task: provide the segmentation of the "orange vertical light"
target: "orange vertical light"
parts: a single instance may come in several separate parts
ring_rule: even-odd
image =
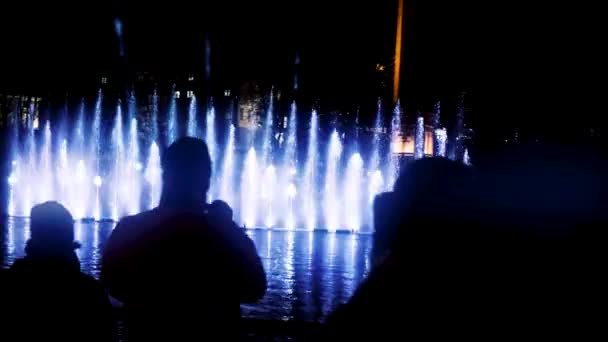
[[[402,37],[403,23],[403,18],[404,0],[399,0],[397,18],[396,43],[395,47],[394,68],[393,91],[393,103],[396,103],[399,93],[400,82],[401,60]]]

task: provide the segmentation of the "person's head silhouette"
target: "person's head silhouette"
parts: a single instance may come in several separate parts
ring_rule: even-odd
[[[78,243],[74,241],[74,222],[73,218],[67,209],[57,202],[50,201],[35,206],[32,208],[30,216],[31,218],[30,227],[31,236],[26,247],[26,253],[30,256],[41,256],[48,257],[52,256],[71,255],[75,249],[79,247]]]
[[[206,199],[206,194],[210,186],[211,170],[211,161],[207,146],[203,140],[191,137],[184,137],[171,144],[164,154],[162,161],[163,177],[163,189],[161,199],[161,206],[183,207],[186,206],[196,206],[204,204]]]

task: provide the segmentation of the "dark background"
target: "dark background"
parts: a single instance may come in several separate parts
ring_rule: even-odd
[[[140,0],[122,1],[60,1],[50,2],[25,1],[4,3],[0,16],[1,40],[0,90],[4,92],[38,92],[61,91],[98,81],[100,75],[112,70],[147,71],[167,74],[190,71],[203,72],[205,39],[209,40],[211,48],[211,85],[219,88],[245,80],[258,80],[285,87],[292,87],[297,72],[299,92],[311,99],[320,99],[327,109],[349,110],[354,106],[373,107],[379,93],[376,63],[391,65],[394,48],[397,0],[365,1],[321,0],[269,1],[196,1],[178,0],[153,2]],[[406,0],[406,9],[400,96],[408,111],[429,110],[435,100],[443,100],[446,116],[452,115],[459,92],[466,91],[467,123],[475,129],[476,139],[489,145],[517,133],[521,140],[586,140],[592,131],[603,133],[601,109],[600,73],[594,62],[600,61],[600,11],[580,2],[559,4],[536,1],[496,1],[483,5],[476,1]],[[114,23],[116,17],[123,21],[124,57],[120,58]]]

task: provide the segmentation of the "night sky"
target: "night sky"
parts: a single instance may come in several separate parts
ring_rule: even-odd
[[[118,17],[124,22],[125,64],[130,71],[148,71],[169,73],[192,70],[203,73],[205,36],[210,38],[213,83],[218,87],[242,80],[254,79],[285,86],[293,83],[294,61],[299,57],[299,83],[303,92],[323,100],[327,108],[360,101],[363,106],[373,104],[376,96],[371,86],[376,76],[374,68],[377,63],[390,63],[394,49],[397,0],[367,1],[321,0],[269,1],[201,1],[173,0],[152,5],[149,1],[58,1],[52,3],[24,1],[4,4],[0,16],[2,39],[0,91],[35,90],[42,93],[50,88],[74,87],[81,83],[93,81],[119,63],[118,48],[113,22]],[[594,70],[579,56],[595,56],[583,49],[587,42],[593,41],[596,21],[586,19],[592,9],[569,6],[553,6],[520,1],[499,1],[480,6],[477,1],[406,0],[401,99],[412,110],[428,110],[435,99],[440,99],[449,105],[462,90],[467,92],[467,110],[470,124],[482,130],[481,135],[510,134],[515,130],[529,131],[545,129],[555,136],[575,125],[586,129],[597,121],[592,114],[581,124],[572,120],[554,120],[557,112],[594,111],[587,107],[592,92],[582,88],[589,82],[581,82],[580,75],[595,76]]]
[[[118,50],[113,24],[115,18],[121,18],[124,24],[125,58],[131,70],[171,72],[198,69],[204,68],[204,40],[207,35],[211,40],[213,73],[228,79],[259,79],[277,82],[292,80],[296,55],[300,58],[299,75],[301,85],[320,96],[348,97],[357,95],[358,89],[366,89],[377,63],[390,64],[393,56],[397,0],[358,2],[341,0],[325,1],[217,1],[201,2],[177,0],[151,6],[148,1],[132,0],[113,2],[94,1],[86,3],[61,1],[33,6],[27,3],[12,4],[3,13],[3,31],[12,33],[3,41],[6,61],[2,65],[16,65],[8,70],[12,75],[1,82],[18,84],[69,82],[112,67],[116,62]],[[436,0],[419,1],[409,0],[406,5],[403,86],[414,101],[418,96],[449,91],[465,90],[470,87],[467,69],[468,20],[461,18],[469,15],[463,6],[445,5]]]

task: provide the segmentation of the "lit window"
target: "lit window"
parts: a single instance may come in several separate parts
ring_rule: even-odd
[[[188,81],[194,81],[194,77],[191,73],[188,77]]]
[[[107,77],[102,77],[101,80],[102,85],[103,84],[107,84]]]
[[[229,97],[231,95],[231,91],[228,89],[227,88],[224,92],[224,96]]]
[[[174,96],[177,100],[178,99],[180,98],[180,91],[175,91]]]
[[[193,91],[189,90],[187,92],[187,98],[192,98],[194,96]]]

